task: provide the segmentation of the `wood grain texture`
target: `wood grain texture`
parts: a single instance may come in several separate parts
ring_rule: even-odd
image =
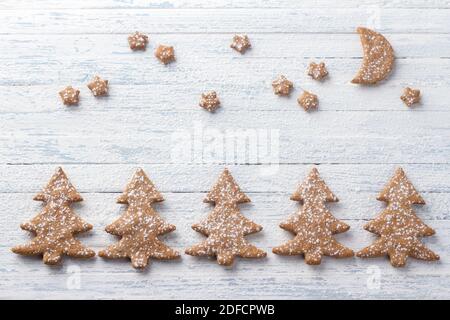
[[[367,0],[363,1],[353,0],[343,0],[339,1],[319,0],[296,1],[286,0],[243,0],[239,1],[231,0],[170,0],[172,1],[158,0],[151,1],[145,0],[108,0],[82,1],[82,7],[77,3],[55,0],[44,0],[37,3],[24,0],[5,0],[0,3],[0,9],[27,9],[31,8],[50,9],[81,9],[88,8],[111,9],[144,8],[176,9],[183,8],[290,8],[294,9],[299,8],[321,8],[325,7],[332,8],[348,8],[373,6],[391,8],[450,8],[450,2],[447,0],[404,0],[400,1],[384,0]]]
[[[0,298],[55,299],[59,298],[176,299],[312,299],[317,298],[434,299],[450,297],[450,78],[450,1],[326,0],[291,1],[287,0],[169,0],[21,1],[5,0],[0,2],[0,213],[2,217],[0,252]],[[44,186],[58,164],[62,166],[85,200],[72,207],[82,218],[94,225],[94,230],[79,237],[98,252],[116,239],[102,230],[125,209],[114,202],[137,167],[143,167],[167,200],[155,206],[164,219],[178,228],[163,240],[180,251],[203,238],[189,227],[206,216],[213,207],[201,202],[226,164],[252,202],[241,207],[243,214],[264,227],[263,231],[250,237],[252,242],[270,253],[261,261],[239,259],[234,268],[222,268],[210,260],[183,255],[181,261],[155,262],[144,273],[133,270],[127,261],[106,261],[100,258],[85,261],[66,259],[62,267],[47,267],[38,257],[28,258],[11,254],[10,247],[27,241],[31,236],[18,226],[38,213],[42,204],[31,199]],[[277,226],[300,205],[288,198],[314,164],[340,201],[329,205],[334,215],[351,226],[350,231],[336,238],[355,251],[373,242],[374,236],[361,227],[386,206],[375,198],[398,166],[402,166],[428,204],[414,207],[418,215],[438,233],[423,241],[442,258],[435,264],[410,259],[405,269],[392,269],[387,259],[326,259],[318,268],[305,265],[302,257],[278,257],[269,251],[292,236]],[[362,60],[362,51],[356,29],[359,25],[372,27],[385,34],[392,44],[397,57],[395,70],[388,80],[373,88],[349,85]],[[281,73],[294,82],[295,90],[289,99],[274,96],[270,82]],[[201,92],[217,90],[223,106],[213,115],[197,107]],[[150,34],[150,42],[146,52],[130,52],[125,37],[136,29]],[[295,102],[303,88],[319,95],[320,111],[306,114]],[[96,73],[110,81],[110,95],[96,100],[85,86]],[[80,106],[65,108],[56,93],[68,84],[81,89]],[[399,98],[405,85],[422,89],[423,102],[413,110],[405,107]],[[310,61],[325,61],[331,74],[325,82],[313,82],[305,73]],[[152,56],[157,44],[173,44],[178,61],[165,67]],[[253,49],[242,56],[229,48],[233,33],[249,33]],[[237,144],[231,153],[225,147],[227,143]]]
[[[183,9],[141,9],[116,10],[92,9],[72,9],[68,10],[58,9],[2,10],[0,14],[0,19],[4,22],[0,27],[0,34],[77,34],[104,33],[127,34],[139,25],[141,31],[148,31],[152,33],[233,33],[237,32],[256,33],[353,33],[356,26],[371,23],[377,24],[379,32],[390,33],[450,33],[450,26],[448,26],[448,13],[446,9],[429,8],[424,12],[422,8],[383,8],[376,6],[353,8],[317,8],[313,7],[302,10],[296,10],[280,8],[266,9],[255,8],[251,9],[241,8],[219,9],[206,8],[201,10]]]

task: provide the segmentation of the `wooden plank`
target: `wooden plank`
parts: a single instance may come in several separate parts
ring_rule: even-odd
[[[13,58],[17,60],[35,62],[39,59],[48,59],[53,63],[61,64],[68,60],[80,62],[89,58],[126,61],[134,61],[142,56],[151,57],[158,43],[173,44],[179,57],[188,56],[199,59],[205,58],[224,59],[236,59],[241,56],[230,48],[232,34],[155,34],[149,29],[150,40],[146,52],[134,52],[129,49],[127,38],[128,34],[75,34],[21,35],[19,40],[16,35],[0,35],[0,47],[4,49],[0,51],[0,58],[9,61]],[[294,58],[297,60],[314,59],[359,58],[363,55],[359,37],[356,33],[348,34],[259,34],[249,34],[253,49],[247,51],[242,58],[246,60],[256,58],[274,58],[279,59]],[[387,37],[394,48],[396,57],[400,59],[407,58],[450,58],[450,34],[389,34]]]
[[[447,10],[437,9],[383,8],[369,6],[362,8],[314,8],[291,10],[293,9],[205,9],[201,10],[181,9],[177,10],[167,9],[140,9],[118,10],[88,9],[84,10],[76,9],[67,10],[57,9],[33,9],[27,10],[13,9],[0,11],[0,20],[3,22],[0,27],[0,34],[29,34],[114,33],[128,33],[139,25],[141,30],[153,33],[209,33],[220,32],[271,33],[279,32],[306,33],[353,33],[357,25],[372,25],[381,32],[390,33],[450,33]]]
[[[66,259],[66,267],[53,268],[43,265],[39,258],[20,257],[4,250],[1,257],[3,269],[7,271],[8,277],[2,272],[0,296],[4,298],[20,294],[35,296],[44,288],[61,297],[113,297],[182,298],[187,296],[197,299],[215,296],[222,298],[313,298],[320,293],[324,296],[334,296],[339,292],[347,296],[383,298],[395,291],[397,297],[419,297],[422,287],[426,292],[426,296],[443,296],[442,290],[447,291],[449,286],[449,273],[448,262],[445,258],[441,262],[427,263],[411,259],[405,269],[393,269],[385,258],[363,260],[357,258],[337,260],[328,258],[318,267],[306,266],[300,257],[281,257],[271,254],[264,260],[238,260],[234,268],[222,268],[212,261],[183,255],[179,261],[165,262],[154,262],[146,272],[135,272],[126,260],[108,261],[98,258],[87,261]],[[251,242],[269,251],[272,246],[289,238],[288,234],[275,226],[268,226],[265,230],[257,235],[249,237]],[[336,237],[343,243],[356,249],[372,242],[375,238],[361,228],[362,223],[352,221],[352,231]],[[423,240],[429,247],[445,256],[449,247],[444,235],[450,231],[450,221],[435,221],[437,236]],[[191,230],[189,234],[180,229],[164,240],[169,244],[180,250],[203,239]],[[81,282],[79,290],[72,290],[66,285],[74,271],[79,273]],[[93,244],[93,239],[103,236],[96,233],[81,238],[85,244]],[[379,276],[380,288],[370,286],[370,280],[375,271]],[[436,283],[431,292],[428,283]],[[109,244],[115,240],[111,236]],[[46,299],[53,296],[45,294]],[[96,251],[102,247],[95,247]]]
[[[58,58],[23,58],[19,60],[12,58],[3,60],[3,71],[0,75],[0,85],[40,85],[57,84],[61,86],[70,85],[85,88],[86,83],[97,73],[111,81],[111,85],[147,85],[151,88],[162,83],[171,85],[174,91],[179,87],[194,83],[198,83],[198,91],[214,88],[219,92],[223,92],[227,86],[233,86],[234,90],[244,88],[249,84],[253,85],[258,84],[271,92],[271,82],[281,73],[293,81],[296,88],[308,89],[311,84],[319,85],[306,75],[307,66],[312,59],[282,58],[255,58],[239,57],[231,55],[226,58],[198,58],[191,55],[187,52],[177,53],[177,62],[166,66],[162,65],[151,53],[139,53],[131,56],[128,51],[123,57],[90,58],[86,59],[73,58],[65,60]],[[445,75],[450,73],[450,59],[400,59],[396,60],[395,70],[390,76],[386,82],[374,87],[360,87],[360,90],[376,90],[384,85],[393,86],[423,86],[446,87],[450,86],[450,80]],[[350,86],[350,82],[360,67],[361,58],[344,58],[342,59],[326,59],[331,78],[324,85],[331,85]]]
[[[348,298],[363,298],[394,299],[446,298],[449,289],[448,274],[448,266],[412,261],[404,271],[390,267],[385,259],[376,259],[362,262],[360,259],[342,260],[327,259],[320,267],[308,267],[297,257],[272,257],[262,261],[239,261],[233,270],[223,268],[210,261],[202,261],[193,257],[183,257],[183,262],[155,262],[149,271],[139,273],[131,269],[128,262],[95,260],[83,262],[74,261],[62,268],[50,268],[37,261],[25,264],[29,259],[9,255],[8,267],[23,264],[23,269],[15,277],[3,280],[0,292],[0,298],[20,297],[25,298],[73,298],[166,299],[185,299],[186,295],[192,299],[207,299],[213,297],[217,299],[321,299],[325,297]],[[79,272],[80,287],[69,286],[79,275],[72,272]],[[435,265],[443,266],[437,273],[427,272]],[[110,272],[111,265],[120,268],[122,272]],[[265,261],[275,260],[275,265],[270,269]],[[281,272],[277,272],[278,266],[290,265],[289,269],[281,268]],[[379,286],[371,284],[375,273]],[[422,266],[419,273],[413,266],[418,264]],[[186,268],[187,261],[193,262]]]
[[[320,101],[319,111],[368,111],[372,112],[389,111],[409,113],[432,112],[449,112],[447,100],[449,87],[419,86],[422,93],[422,101],[420,105],[416,105],[413,110],[405,106],[399,97],[403,92],[403,87],[385,85],[382,90],[372,90],[355,86],[335,86],[332,82],[318,83],[309,81],[307,89],[318,94]],[[200,99],[201,89],[198,83],[188,83],[174,87],[167,83],[153,84],[150,91],[147,85],[120,85],[111,83],[108,98],[94,99],[82,84],[78,87],[82,90],[82,101],[78,108],[96,113],[107,112],[117,113],[126,112],[142,112],[150,110],[157,112],[203,112],[197,104]],[[0,113],[39,113],[58,114],[69,111],[62,104],[58,92],[64,87],[56,83],[55,85],[19,86],[6,86],[0,87],[0,98],[2,102]],[[280,98],[274,95],[271,89],[266,86],[261,86],[259,82],[243,84],[239,89],[239,94],[227,94],[237,90],[236,85],[222,85],[219,94],[222,101],[223,112],[255,111],[302,112],[295,100],[297,92],[290,99]]]
[[[339,1],[319,0],[294,1],[288,0],[242,0],[238,1],[232,0],[173,0],[169,1],[159,0],[154,1],[142,0],[125,1],[121,0],[102,0],[78,2],[70,2],[54,0],[42,0],[38,3],[21,0],[3,0],[0,4],[0,9],[53,9],[95,8],[100,9],[155,8],[163,9],[190,8],[296,8],[349,8],[373,6],[391,8],[450,8],[450,3],[446,0],[405,0],[399,1],[377,0],[343,0]]]
[[[449,164],[449,141],[441,136],[420,136],[420,133],[410,138],[405,137],[337,136],[330,134],[318,137],[304,136],[300,134],[277,138],[276,133],[266,140],[256,145],[243,144],[249,140],[239,139],[226,139],[226,142],[236,146],[234,151],[225,147],[221,140],[211,141],[199,139],[181,139],[168,133],[159,133],[150,131],[146,137],[136,138],[126,135],[119,137],[109,137],[107,132],[101,137],[86,137],[78,136],[60,137],[44,136],[0,137],[0,162],[11,164],[73,164],[77,163],[88,164],[128,164],[132,163],[149,164],[202,164],[207,166],[213,164],[242,164],[261,165],[261,172],[267,170],[271,172],[280,164],[318,163],[371,164],[415,164],[419,163],[438,164]],[[264,134],[260,135],[264,140],[268,133],[263,129]]]
[[[86,193],[95,192],[122,192],[125,185],[137,167],[142,167],[156,184],[161,192],[207,192],[222,171],[225,166],[211,164],[205,165],[171,164],[124,164],[120,165],[103,163],[101,164],[65,164],[63,167],[70,179],[80,192]],[[270,167],[249,165],[227,165],[244,192],[265,192],[289,194],[294,191],[298,183],[302,181],[312,166],[311,164],[291,164]],[[378,193],[393,174],[397,165],[380,164],[376,165],[370,164],[347,165],[341,164],[326,164],[318,166],[322,177],[326,180],[327,184],[340,196],[339,190],[348,190],[354,192],[367,192]],[[0,165],[0,192],[4,193],[19,192],[35,193],[42,189],[55,170],[56,165],[52,164],[44,165]],[[405,164],[401,165],[419,192],[449,193],[450,164]]]
[[[151,107],[146,110],[124,110],[118,113],[107,110],[92,112],[83,108],[74,108],[61,107],[51,113],[3,113],[0,128],[8,136],[50,136],[103,137],[107,133],[109,137],[120,137],[125,134],[134,138],[146,138],[149,134],[154,137],[163,132],[166,137],[176,132],[191,134],[193,139],[216,134],[211,130],[223,131],[225,141],[227,132],[244,136],[246,131],[257,134],[257,130],[280,130],[280,137],[288,139],[296,138],[299,133],[306,137],[317,136],[356,137],[388,137],[405,138],[406,142],[412,142],[407,137],[414,138],[438,135],[436,141],[450,137],[450,129],[447,125],[450,120],[450,112],[435,113],[421,112],[383,112],[359,111],[337,112],[317,112],[307,113],[300,109],[293,98],[292,110],[284,111],[282,119],[276,114],[278,110],[264,111],[228,111],[224,108],[215,114],[208,113],[193,104],[193,110],[179,111],[175,113],[153,111]],[[297,127],[301,125],[301,132]]]

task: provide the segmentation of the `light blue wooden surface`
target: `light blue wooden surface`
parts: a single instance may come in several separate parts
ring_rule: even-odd
[[[0,4],[0,209],[3,218],[0,227],[0,298],[134,298],[138,299],[273,298],[277,299],[348,298],[450,298],[450,77],[450,1],[355,1],[293,1],[171,0],[23,1],[3,0]],[[12,254],[9,248],[30,238],[18,225],[38,213],[41,205],[31,199],[44,186],[56,166],[61,164],[86,201],[73,207],[95,230],[79,238],[97,250],[116,240],[102,229],[124,210],[114,202],[137,166],[143,167],[167,200],[156,207],[163,217],[177,226],[177,231],[165,237],[165,242],[181,251],[203,238],[189,227],[212,209],[201,201],[226,163],[253,203],[242,206],[242,213],[264,227],[264,231],[248,238],[269,253],[267,260],[238,260],[233,268],[222,268],[213,261],[183,255],[181,261],[155,262],[145,272],[135,272],[127,261],[65,259],[63,267],[47,267],[37,258],[25,258]],[[350,224],[352,230],[336,237],[355,251],[376,239],[361,226],[381,211],[384,205],[374,198],[400,164],[428,203],[415,210],[438,234],[423,241],[442,256],[437,264],[410,260],[404,269],[392,269],[387,259],[325,259],[320,267],[307,266],[300,257],[279,257],[270,253],[272,247],[291,237],[277,225],[298,207],[288,197],[314,163],[341,202],[329,205],[334,215]],[[362,51],[355,29],[360,25],[372,27],[385,34],[396,50],[396,69],[387,82],[370,89],[349,84],[360,64]],[[294,81],[295,89],[291,98],[280,98],[272,94],[271,81],[281,73]],[[196,106],[201,92],[216,89],[223,107],[213,115]],[[85,85],[96,73],[110,81],[110,96],[95,100]],[[295,101],[303,88],[319,94],[320,111],[306,114]],[[325,60],[331,75],[323,84],[312,81],[305,73],[309,61]],[[71,109],[63,106],[56,93],[68,84],[81,89],[80,105]],[[152,55],[159,42],[175,46],[177,62],[163,67]],[[149,34],[150,42],[146,52],[130,52],[126,37],[136,29]],[[422,89],[423,103],[410,110],[398,99],[406,85]],[[234,33],[248,33],[253,49],[242,56],[228,48]],[[177,148],[190,146],[190,159],[177,156]],[[238,147],[231,156],[226,143],[246,143],[250,145]]]

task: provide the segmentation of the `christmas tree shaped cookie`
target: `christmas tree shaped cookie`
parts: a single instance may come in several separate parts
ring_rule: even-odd
[[[23,255],[43,255],[43,259],[44,263],[53,265],[58,263],[61,259],[63,255],[80,258],[89,258],[95,256],[95,252],[82,245],[80,241],[75,238],[74,235],[92,229],[92,225],[85,222],[70,209],[70,203],[82,201],[82,197],[76,190],[69,181],[63,170],[58,168],[46,187],[34,197],[34,200],[44,202],[44,207],[42,211],[30,221],[21,225],[22,229],[32,232],[35,236],[30,243],[12,248],[12,252]]]
[[[427,261],[439,260],[439,256],[429,249],[421,242],[420,237],[429,236],[433,235],[435,232],[417,217],[412,208],[412,204],[425,204],[425,202],[408,179],[403,170],[399,167],[393,177],[378,196],[377,200],[387,202],[387,207],[381,214],[364,226],[364,229],[381,237],[371,245],[358,252],[357,256],[362,258],[383,256],[388,254],[391,264],[395,267],[401,267],[405,265],[408,256]]]
[[[212,203],[216,206],[205,220],[198,224],[191,226],[194,230],[208,237],[206,240],[186,250],[186,254],[196,256],[215,256],[219,265],[232,265],[235,257],[237,256],[245,258],[261,258],[266,256],[265,252],[246,241],[245,236],[254,233],[261,231],[262,227],[256,224],[242,215],[239,210],[238,205],[239,204],[251,201],[240,189],[228,170],[225,169],[212,189],[207,195],[203,202]]]
[[[142,169],[138,169],[122,194],[117,200],[118,203],[128,205],[127,211],[123,214],[114,222],[106,227],[107,232],[121,237],[118,243],[110,246],[106,249],[99,252],[99,256],[106,258],[130,258],[133,267],[138,268],[145,268],[148,264],[149,258],[162,259],[174,259],[179,257],[179,253],[166,245],[162,241],[158,239],[158,236],[174,231],[176,227],[165,222],[152,207],[153,202],[160,202],[164,201],[162,195],[158,192],[153,184]]]
[[[335,218],[326,207],[325,202],[337,202],[338,200],[325,183],[320,177],[317,169],[313,168],[307,178],[298,188],[291,197],[291,200],[298,201],[303,204],[302,209],[296,214],[292,216],[285,222],[280,225],[280,227],[296,235],[293,239],[277,247],[273,248],[273,253],[281,255],[304,255],[306,263],[312,265],[320,264],[322,256],[328,256],[340,258],[352,257],[354,254],[352,250],[344,246],[334,239],[333,235],[347,231],[349,226]]]

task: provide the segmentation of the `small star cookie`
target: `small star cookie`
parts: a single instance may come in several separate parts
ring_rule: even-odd
[[[108,80],[104,80],[98,76],[95,76],[93,79],[87,86],[92,92],[94,96],[103,96],[107,94],[108,92]]]
[[[215,91],[209,91],[211,92],[204,93],[202,94],[201,99],[199,105],[206,110],[211,112],[216,110],[220,105],[220,100],[219,100]]]
[[[130,48],[131,49],[135,51],[136,50],[145,50],[148,42],[148,36],[144,34],[137,31],[136,32],[128,37],[128,40]]]
[[[328,72],[324,62],[320,62],[319,64],[314,63],[316,62],[311,62],[308,69],[308,75],[312,77],[315,80],[321,80],[325,78],[328,74]]]
[[[293,83],[286,78],[286,77],[282,75],[272,82],[272,84],[273,90],[276,95],[283,96],[288,96],[290,93],[293,87]]]
[[[298,104],[306,111],[317,108],[319,103],[317,95],[307,91],[304,91],[301,96],[297,99]]]
[[[236,35],[233,37],[233,41],[230,46],[230,47],[242,54],[244,54],[250,47],[251,49],[251,44],[247,35]]]
[[[59,92],[59,94],[61,98],[63,101],[64,105],[74,105],[78,104],[80,91],[70,86],[67,86],[66,88]]]
[[[420,102],[421,98],[420,94],[421,94],[420,90],[409,88],[411,87],[406,87],[402,96],[401,95],[401,100],[409,107],[411,107],[413,104],[418,103]]]
[[[174,48],[171,46],[169,46],[159,45],[155,52],[155,55],[162,63],[167,64],[175,60]]]

